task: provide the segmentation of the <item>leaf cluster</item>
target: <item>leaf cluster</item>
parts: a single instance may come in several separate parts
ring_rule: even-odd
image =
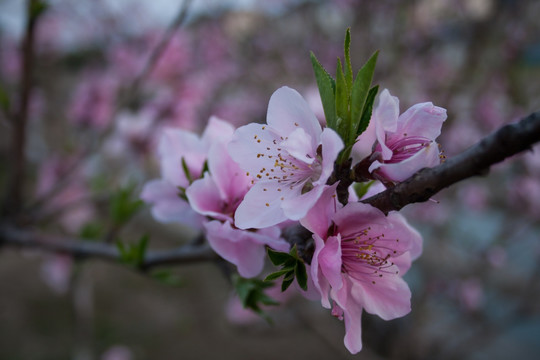
[[[303,261],[299,256],[297,250],[296,245],[294,245],[289,253],[282,252],[278,252],[268,248],[268,255],[272,263],[276,266],[282,266],[279,271],[270,274],[263,280],[267,282],[275,280],[283,276],[283,280],[281,290],[284,291],[291,285],[295,278],[296,278],[298,284],[303,290],[307,290],[307,274],[305,265]]]
[[[378,85],[372,87],[372,81],[378,54],[377,50],[362,67],[354,78],[350,57],[350,29],[347,29],[344,45],[344,68],[340,58],[337,59],[336,78],[334,79],[311,52],[311,59],[328,127],[336,131],[341,137],[346,145],[337,162],[341,163],[349,158],[352,148],[358,136],[365,131],[369,124],[376,95],[378,91]]]
[[[139,199],[135,193],[136,185],[129,185],[116,191],[112,196],[110,206],[110,216],[112,221],[115,226],[121,226],[127,223],[136,213],[139,210],[143,207],[144,203]]]
[[[149,239],[149,235],[145,234],[134,244],[125,244],[121,241],[117,241],[116,244],[118,250],[120,254],[120,261],[128,265],[135,267],[140,267],[144,262],[145,255]]]
[[[262,305],[271,306],[279,305],[279,302],[270,297],[265,293],[265,289],[273,286],[272,282],[263,281],[255,278],[251,279],[241,277],[237,275],[233,277],[233,283],[236,291],[244,307],[253,311],[261,316],[270,323],[271,319],[264,312],[261,307]]]

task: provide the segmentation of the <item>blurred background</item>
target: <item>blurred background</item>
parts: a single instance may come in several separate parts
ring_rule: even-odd
[[[299,90],[321,118],[322,110],[308,54],[311,50],[333,75],[337,56],[342,56],[345,29],[351,27],[352,67],[358,69],[376,49],[380,51],[374,82],[400,98],[401,113],[415,103],[429,101],[449,110],[439,141],[447,157],[457,154],[497,128],[540,109],[540,1],[528,0],[344,0],[328,1],[286,0],[215,0],[171,1],[101,0],[85,1],[51,0],[36,26],[35,82],[29,107],[28,139],[25,150],[28,163],[24,192],[28,203],[50,193],[62,179],[64,184],[40,207],[44,215],[37,226],[45,232],[95,239],[110,223],[108,208],[115,190],[128,185],[136,196],[145,182],[160,175],[155,147],[160,128],[173,126],[200,132],[212,114],[238,125],[264,121],[270,95],[283,84]],[[273,325],[242,309],[220,264],[206,263],[173,267],[157,278],[140,274],[122,265],[93,260],[81,262],[65,256],[7,248],[0,249],[0,359],[75,359],[79,360],[190,359],[341,359],[538,359],[540,355],[540,156],[538,145],[535,152],[521,154],[493,168],[489,176],[467,180],[433,197],[436,201],[407,206],[403,212],[424,236],[424,253],[405,277],[412,289],[412,312],[404,318],[387,322],[366,314],[363,320],[364,351],[352,357],[343,346],[344,326],[316,302],[310,302],[292,293],[274,294],[283,305],[269,310]],[[21,73],[21,40],[26,22],[25,1],[0,0],[0,85],[2,104],[17,104]],[[148,232],[151,248],[171,248],[194,238],[196,231],[179,226],[155,223],[147,206],[115,235],[129,243]],[[0,113],[0,186],[5,194],[13,131],[4,112]],[[185,21],[176,21],[185,9]]]

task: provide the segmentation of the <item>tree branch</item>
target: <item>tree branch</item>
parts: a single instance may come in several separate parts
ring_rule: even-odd
[[[122,261],[120,253],[114,245],[98,242],[94,242],[82,239],[54,236],[39,233],[31,231],[23,230],[4,224],[0,224],[0,246],[3,245],[22,248],[30,248],[42,250],[49,252],[62,253],[67,254],[77,259],[95,258],[118,263]],[[147,271],[152,268],[167,265],[180,265],[205,261],[213,261],[218,259],[217,255],[207,244],[188,244],[174,249],[164,250],[150,250],[146,252],[144,260],[139,266],[141,270]]]
[[[23,187],[25,175],[25,163],[26,127],[28,119],[30,100],[31,96],[34,61],[34,53],[35,33],[37,21],[44,9],[39,7],[46,5],[40,4],[39,0],[27,0],[27,23],[24,37],[22,45],[20,91],[19,107],[13,117],[14,127],[14,134],[11,147],[12,153],[12,169],[5,207],[4,211],[15,213],[21,208]]]
[[[473,176],[486,175],[492,165],[501,162],[505,159],[526,150],[531,150],[533,145],[540,141],[540,111],[531,114],[516,123],[505,125],[462,153],[452,158],[447,159],[444,163],[436,167],[423,169],[405,181],[363,201],[374,206],[386,213],[393,210],[399,210],[408,204],[426,201],[437,193],[453,184]]]

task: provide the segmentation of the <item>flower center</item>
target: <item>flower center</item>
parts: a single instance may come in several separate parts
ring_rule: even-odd
[[[402,255],[395,248],[394,244],[399,243],[399,239],[388,239],[382,232],[374,235],[371,227],[367,227],[355,233],[348,235],[342,239],[341,247],[342,251],[342,272],[360,281],[376,284],[376,278],[381,278],[387,274],[397,274],[398,272],[391,260],[392,257]]]
[[[386,163],[396,163],[401,162],[411,157],[424,148],[428,147],[433,141],[425,137],[417,136],[406,136],[394,139],[390,138],[386,144],[393,153],[392,158],[383,162]],[[378,151],[383,151],[378,143],[377,148]]]

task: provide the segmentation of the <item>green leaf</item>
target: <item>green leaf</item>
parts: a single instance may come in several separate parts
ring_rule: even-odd
[[[103,235],[103,228],[100,224],[89,222],[91,223],[86,223],[82,228],[79,233],[80,238],[87,240],[96,240],[100,239]]]
[[[336,112],[338,121],[336,130],[340,136],[346,140],[347,132],[350,126],[349,123],[350,121],[348,105],[349,103],[349,94],[344,74],[342,68],[341,61],[338,57],[336,73],[336,81],[335,102]]]
[[[366,130],[369,125],[373,109],[373,105],[379,88],[378,84],[370,89],[364,105],[360,122],[357,131],[356,138]]]
[[[274,285],[270,282],[264,282],[257,279],[247,279],[236,275],[233,278],[233,283],[236,291],[244,307],[250,309],[271,323],[271,319],[261,310],[261,305],[279,305],[279,303],[267,295],[263,290]]]
[[[137,211],[141,209],[144,204],[141,200],[135,197],[135,185],[129,185],[125,187],[118,190],[112,197],[110,207],[110,215],[112,220],[115,225],[119,226],[124,224],[130,220],[134,216]]]
[[[319,91],[328,127],[336,130],[336,119],[335,96],[335,81],[323,67],[312,52],[310,54],[311,60],[315,75],[317,84]]]
[[[362,199],[368,191],[369,189],[375,182],[373,179],[372,181],[361,183],[354,183],[353,187],[355,192],[359,199]]]
[[[295,243],[291,249],[290,248],[289,255],[295,259],[299,258],[298,257],[296,244]]]
[[[116,246],[120,254],[120,261],[124,263],[135,267],[139,267],[143,263],[149,239],[149,235],[145,234],[139,240],[136,244],[125,244],[119,240],[116,242]]]
[[[295,266],[286,273],[283,279],[284,281],[293,280],[294,280],[295,276],[295,270],[296,266]]]
[[[285,263],[286,261],[290,259],[291,255],[286,253],[280,252],[278,252],[269,248],[268,247],[267,252],[269,257],[273,265],[278,266]]]
[[[169,271],[165,270],[159,270],[155,271],[150,274],[153,278],[166,285],[168,285],[176,287],[184,286],[184,281],[180,278]]]
[[[305,291],[307,291],[307,281],[308,279],[305,265],[302,261],[298,261],[295,270],[295,275],[299,286]]]
[[[266,278],[262,281],[268,282],[266,281],[272,281],[284,275],[285,274],[290,272],[291,270],[290,268],[286,268],[273,273],[272,273],[265,277]]]
[[[358,72],[358,73],[353,85],[351,97],[351,125],[349,133],[350,137],[347,145],[354,143],[359,126],[362,117],[362,113],[371,84],[373,76],[378,55],[378,51],[376,51]]]
[[[150,237],[147,233],[140,238],[138,243],[136,247],[136,255],[135,259],[136,263],[133,265],[141,265],[144,261],[145,255]]]
[[[284,280],[282,284],[281,290],[282,292],[286,291],[289,286],[291,285],[294,280],[294,278],[292,278],[288,280]]]
[[[184,157],[183,158],[182,156],[181,161],[182,168],[189,183],[190,185],[193,181],[193,179],[190,172]]]
[[[350,43],[351,41],[350,28],[347,28],[344,45],[345,63],[345,76],[347,84],[347,87],[350,91],[352,87],[353,78],[353,74],[350,57]]]

